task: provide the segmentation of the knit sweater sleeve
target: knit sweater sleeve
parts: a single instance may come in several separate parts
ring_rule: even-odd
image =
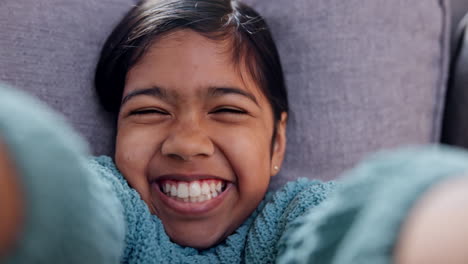
[[[250,228],[246,242],[245,255],[246,263],[274,263],[278,252],[278,242],[285,231],[289,229],[294,220],[299,218],[309,211],[314,209],[332,193],[336,185],[332,182],[323,182],[316,180],[311,180],[302,178],[293,182],[289,182],[281,189],[275,193],[269,193],[257,210],[258,214]]]
[[[39,101],[17,90],[0,86],[0,139],[5,144],[9,157],[13,160],[24,199],[24,219],[16,246],[5,258],[0,259],[0,263],[118,263],[124,246],[124,222],[121,205],[107,181],[99,176],[89,165],[86,144],[60,116]]]
[[[160,259],[158,254],[162,254],[160,244],[168,243],[168,239],[159,220],[155,216],[150,213],[149,209],[136,190],[130,187],[128,183],[119,171],[110,157],[103,156],[93,158],[91,164],[94,169],[103,178],[112,185],[112,189],[123,206],[123,213],[125,221],[125,246],[120,263],[156,263]]]
[[[332,196],[320,206],[310,211],[303,217],[294,222],[291,228],[285,232],[280,241],[277,263],[319,263],[326,264],[331,263],[388,264],[392,263],[393,252],[399,237],[401,227],[412,208],[421,196],[431,188],[442,181],[457,177],[464,176],[468,170],[468,154],[464,151],[441,146],[429,146],[412,148],[386,153],[380,153],[369,159],[345,175],[343,181]]]

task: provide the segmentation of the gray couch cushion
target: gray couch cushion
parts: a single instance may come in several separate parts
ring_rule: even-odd
[[[405,144],[416,144],[438,141],[445,88],[448,58],[449,18],[446,1],[432,0],[419,1],[407,0],[299,0],[293,1],[269,0],[246,0],[267,18],[277,40],[285,71],[290,97],[293,119],[289,127],[287,160],[282,179],[275,179],[274,184],[302,175],[326,179],[334,178],[344,169],[353,165],[367,153],[380,149],[393,147]]]
[[[269,21],[278,44],[286,75],[292,109],[292,118],[288,132],[288,151],[285,165],[280,175],[273,179],[273,187],[299,176],[327,179],[333,178],[371,151],[411,143],[424,143],[437,141],[446,78],[448,53],[448,20],[446,0],[415,1],[411,0],[299,0],[291,1],[269,0],[249,0]],[[35,94],[66,115],[78,130],[87,137],[96,154],[111,153],[112,139],[112,124],[98,108],[92,86],[92,76],[99,49],[112,27],[133,2],[129,0],[44,0],[1,0],[0,9],[0,79]]]
[[[95,66],[102,45],[113,27],[134,2],[127,0],[0,0],[0,80],[30,92],[46,102],[54,108],[65,114],[71,121],[75,128],[87,138],[96,154],[111,153],[113,146],[113,123],[99,107],[93,86],[93,78]]]

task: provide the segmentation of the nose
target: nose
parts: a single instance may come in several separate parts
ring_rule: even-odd
[[[162,144],[161,151],[163,155],[180,160],[189,161],[196,157],[210,157],[214,152],[214,147],[213,143],[209,137],[200,126],[193,124],[188,124],[182,125],[182,124],[175,127],[170,131],[169,135]]]

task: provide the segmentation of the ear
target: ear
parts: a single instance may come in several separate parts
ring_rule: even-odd
[[[281,167],[284,158],[286,147],[287,140],[286,138],[286,134],[287,120],[288,116],[286,112],[281,113],[281,118],[277,123],[277,128],[276,135],[273,141],[272,155],[271,162],[270,166],[271,176],[275,176],[279,171]]]

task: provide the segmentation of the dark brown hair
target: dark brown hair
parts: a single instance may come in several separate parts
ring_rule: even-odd
[[[129,11],[108,38],[102,49],[95,76],[95,87],[102,106],[107,110],[114,113],[118,113],[122,98],[127,73],[138,61],[153,42],[163,35],[172,31],[182,29],[190,29],[212,39],[227,39],[231,41],[233,62],[237,65],[244,62],[249,72],[267,97],[272,107],[275,120],[280,120],[282,112],[288,112],[289,108],[287,94],[280,60],[275,43],[264,19],[252,8],[236,0],[148,0],[142,1]]]

